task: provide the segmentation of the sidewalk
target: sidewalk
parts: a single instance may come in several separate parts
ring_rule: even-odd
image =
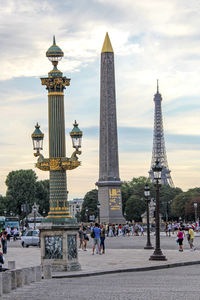
[[[87,252],[84,251],[78,252],[79,257],[79,261],[81,265],[82,271],[64,272],[57,272],[53,274],[54,278],[87,276],[110,273],[126,271],[140,271],[156,269],[177,266],[179,265],[200,264],[200,251],[198,250],[191,252],[188,250],[186,250],[182,253],[177,250],[164,250],[163,253],[167,258],[167,261],[149,261],[149,257],[153,254],[153,250],[135,249],[107,249],[106,254],[102,255],[97,255],[99,254],[92,255],[92,251],[90,248]],[[16,268],[20,268],[39,265],[40,263],[40,249],[32,247],[28,248],[16,248],[12,247],[8,249],[8,254],[4,257],[6,257],[6,262],[4,266],[7,267],[7,262],[10,260],[16,260]]]

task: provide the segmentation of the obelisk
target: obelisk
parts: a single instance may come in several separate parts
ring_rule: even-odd
[[[98,187],[98,200],[100,204],[100,219],[101,223],[123,224],[125,220],[122,214],[122,206],[121,187],[122,183],[119,176],[118,147],[117,127],[116,106],[115,83],[114,60],[114,52],[107,32],[105,38],[101,54],[101,70],[100,103],[100,134],[99,167],[99,179],[96,184]]]

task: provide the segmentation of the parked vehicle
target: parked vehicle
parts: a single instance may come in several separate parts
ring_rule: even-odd
[[[36,246],[40,246],[39,230],[27,230],[23,235],[21,238],[21,241],[22,247]]]

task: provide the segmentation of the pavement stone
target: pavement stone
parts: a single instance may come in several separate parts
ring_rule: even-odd
[[[192,262],[200,261],[200,251],[198,250],[191,252],[187,249],[182,253],[177,250],[167,249],[163,250],[163,254],[167,257],[167,261],[149,261],[149,257],[153,254],[153,250],[135,249],[106,249],[106,253],[103,255],[97,255],[99,254],[92,255],[92,251],[89,247],[88,251],[81,251],[78,253],[79,257],[79,261],[81,265],[81,271],[65,272],[59,272],[53,273],[53,276],[57,276],[83,274],[93,274],[96,272],[101,272],[123,270],[133,268],[141,268],[157,266],[179,263]],[[40,248],[34,247],[25,248],[13,247],[9,247],[6,256],[6,260],[5,267],[7,267],[7,262],[10,260],[15,260],[17,269],[32,266],[40,265]]]

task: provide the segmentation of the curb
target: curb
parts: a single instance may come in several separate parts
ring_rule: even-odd
[[[143,267],[132,268],[122,269],[111,270],[103,271],[99,271],[88,273],[70,274],[64,274],[52,275],[52,278],[58,279],[63,278],[73,278],[94,276],[98,276],[102,275],[119,273],[136,272],[148,271],[155,270],[165,269],[178,267],[185,266],[195,265],[200,264],[200,261],[192,261],[188,262],[172,263],[171,264],[159,265],[155,266]]]

